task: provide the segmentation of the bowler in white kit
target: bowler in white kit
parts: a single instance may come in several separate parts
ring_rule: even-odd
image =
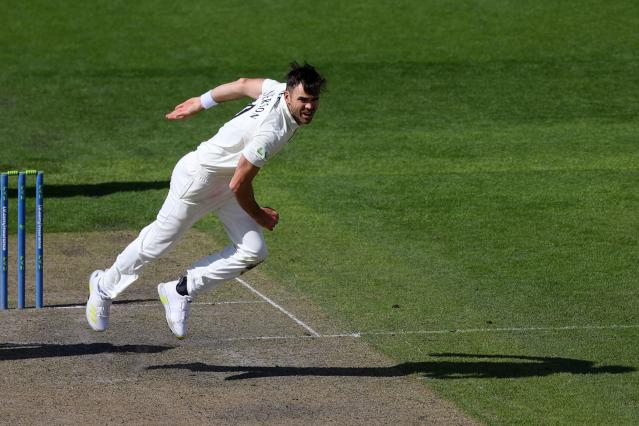
[[[104,331],[108,326],[112,301],[139,277],[145,265],[167,253],[186,231],[207,213],[214,212],[223,224],[231,243],[221,251],[198,260],[178,280],[158,284],[159,297],[165,309],[167,323],[175,336],[183,339],[186,335],[190,303],[198,293],[215,287],[222,282],[236,277],[262,262],[268,256],[262,229],[274,230],[280,216],[276,210],[258,205],[251,183],[262,167],[288,143],[302,125],[309,124],[318,108],[320,95],[327,81],[310,65],[293,63],[284,83],[268,79],[246,78],[220,85],[198,97],[191,98],[180,104],[165,117],[170,120],[182,120],[223,102],[249,97],[255,100],[239,112],[210,139],[179,160],[172,173],[168,195],[155,220],[141,231],[137,238],[124,249],[109,269],[93,271],[89,280],[90,293],[86,308],[86,318],[91,328],[97,331]]]

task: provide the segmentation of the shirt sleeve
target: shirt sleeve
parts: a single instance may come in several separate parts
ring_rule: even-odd
[[[279,84],[281,84],[279,82],[271,79],[266,79],[263,81],[262,88],[262,94],[266,93],[272,90]]]
[[[251,142],[246,145],[242,151],[242,155],[252,164],[259,168],[263,167],[271,156],[275,154],[275,146],[277,143],[277,139],[273,133],[267,132],[263,132],[256,135],[252,138]]]

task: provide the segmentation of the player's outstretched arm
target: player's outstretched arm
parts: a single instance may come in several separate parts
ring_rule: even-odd
[[[212,91],[213,99],[217,102],[222,102],[239,99],[243,97],[249,97],[256,99],[261,95],[264,79],[260,78],[241,78],[235,81],[217,86]]]
[[[191,98],[176,106],[172,112],[168,113],[165,117],[170,120],[179,120],[188,118],[196,114],[206,108],[207,109],[219,103],[246,97],[250,97],[256,99],[261,95],[262,85],[265,79],[257,78],[240,78],[238,80],[220,85],[200,96]]]
[[[176,106],[172,112],[166,114],[165,117],[169,120],[178,120],[185,119],[194,115],[205,108],[202,105],[199,97],[195,97],[187,100]]]

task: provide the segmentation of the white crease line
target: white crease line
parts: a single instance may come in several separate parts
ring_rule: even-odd
[[[322,338],[361,338],[362,336],[399,335],[447,334],[464,333],[514,332],[539,331],[589,330],[596,329],[610,330],[615,329],[630,329],[639,328],[639,325],[594,325],[590,326],[574,326],[552,327],[514,327],[510,328],[458,329],[434,330],[400,331],[382,331],[345,333],[333,334],[325,334],[314,336],[303,335],[261,336],[238,337],[215,339],[218,341],[244,341],[275,340],[288,340]]]
[[[259,336],[237,337],[214,339],[214,341],[226,342],[243,341],[258,341],[281,340],[302,340],[306,339],[329,338],[342,338],[346,337],[355,338],[359,338],[362,336],[358,333],[347,333],[345,334],[321,335],[293,335],[271,336]]]
[[[595,330],[632,329],[639,328],[639,324],[622,325],[618,324],[608,325],[585,325],[581,326],[577,325],[554,327],[516,327],[494,328],[448,329],[431,330],[395,331],[378,331],[326,334],[321,335],[299,320],[270,299],[256,290],[243,280],[236,278],[239,282],[265,300],[257,301],[231,301],[209,302],[196,302],[195,305],[255,304],[264,303],[269,303],[284,313],[309,332],[311,336],[303,335],[239,337],[235,338],[217,339],[221,341],[258,340],[270,340],[301,339],[317,337],[328,338],[358,338],[365,336],[419,335],[440,334],[508,332],[551,331],[582,330]],[[84,309],[86,305],[46,307],[44,309]],[[131,303],[132,306],[160,306],[156,303],[145,303],[141,304]]]
[[[318,333],[303,322],[287,311],[279,305],[258,291],[245,281],[238,277],[237,276],[236,280],[263,299],[286,315],[309,332],[312,336],[317,337],[321,337],[319,333]]]
[[[209,306],[218,305],[249,304],[257,304],[268,303],[263,300],[256,300],[254,301],[230,301],[208,302],[192,302],[192,305],[205,305]],[[137,303],[133,302],[127,303],[122,303],[114,302],[114,306],[120,307],[129,305],[137,307],[141,307],[162,306],[158,303]],[[68,309],[84,309],[87,305],[74,305],[70,306],[62,306],[44,307],[47,309],[61,310]]]
[[[589,325],[581,326],[575,325],[573,326],[549,327],[519,327],[497,328],[454,329],[440,330],[395,331],[388,331],[368,332],[354,333],[361,335],[409,335],[420,334],[473,333],[506,332],[546,331],[584,330],[597,329],[622,329],[639,328],[639,325]],[[342,335],[333,335],[336,337],[342,337]]]

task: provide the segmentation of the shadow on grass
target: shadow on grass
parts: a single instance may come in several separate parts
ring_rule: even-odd
[[[227,366],[211,365],[197,362],[193,363],[151,366],[148,370],[184,369],[192,372],[231,373],[240,373],[229,376],[225,380],[232,380],[290,376],[326,376],[349,377],[396,377],[417,374],[427,378],[438,379],[501,378],[542,377],[560,373],[577,374],[616,374],[634,372],[636,368],[625,366],[605,366],[597,367],[593,361],[555,357],[539,357],[507,355],[443,354],[430,354],[435,358],[452,358],[456,360],[425,362],[411,362],[389,367],[305,367]],[[481,361],[465,361],[460,359],[481,359]]]
[[[169,181],[147,181],[145,182],[107,182],[92,184],[67,184],[61,185],[45,183],[44,188],[45,202],[47,198],[67,198],[79,196],[94,197],[98,197],[110,195],[115,193],[167,189],[169,188]],[[29,185],[26,189],[26,196],[32,199],[35,195],[35,188]],[[17,189],[12,187],[8,192],[8,196],[14,200],[17,196]]]
[[[0,361],[20,360],[29,359],[59,357],[91,355],[110,353],[159,353],[174,348],[171,346],[143,345],[115,345],[108,343],[68,344],[52,344],[36,343],[30,344],[4,343],[0,343]]]

